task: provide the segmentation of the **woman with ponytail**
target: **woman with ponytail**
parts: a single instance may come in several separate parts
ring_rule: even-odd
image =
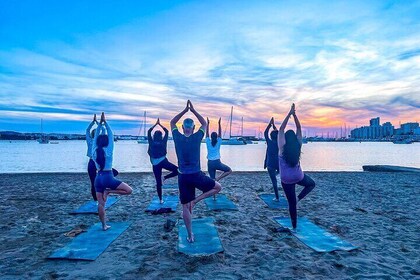
[[[279,166],[281,174],[281,183],[288,202],[290,215],[293,229],[296,229],[297,225],[297,203],[305,197],[310,192],[314,189],[315,183],[309,176],[303,173],[300,164],[300,158],[302,142],[302,138],[301,125],[295,111],[295,104],[292,104],[290,111],[281,125],[278,135],[279,159]],[[296,125],[296,133],[292,130],[288,130],[286,133],[284,132],[289,119],[292,115]],[[305,187],[296,198],[295,185],[297,184]]]
[[[211,133],[211,137],[209,137],[209,133],[210,123],[209,119],[207,117],[206,143],[207,149],[208,169],[209,175],[211,179],[218,181],[232,173],[232,171],[230,167],[222,163],[220,159],[220,147],[222,142],[221,133],[221,118],[219,118],[218,125],[218,133],[214,132]],[[216,178],[216,170],[224,171],[221,175]],[[214,195],[214,199],[216,199],[216,195]]]
[[[110,228],[106,223],[105,207],[108,195],[111,194],[128,195],[132,193],[132,189],[129,185],[114,178],[112,167],[113,159],[114,139],[114,135],[108,123],[106,122],[104,113],[102,111],[101,119],[95,132],[95,135],[93,143],[93,152],[92,157],[95,162],[98,173],[95,179],[95,183],[94,184],[98,201],[98,213],[100,221],[101,221],[103,230]]]

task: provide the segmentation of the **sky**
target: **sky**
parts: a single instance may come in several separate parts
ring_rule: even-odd
[[[230,106],[234,106],[233,134],[238,133],[243,116],[245,134],[254,135],[263,130],[272,116],[279,125],[294,101],[304,130],[309,135],[336,130],[345,125],[352,128],[368,124],[370,118],[380,116],[382,122],[391,121],[397,128],[399,122],[420,121],[420,1],[158,1],[49,1],[14,1],[0,0],[0,129],[27,132],[40,132],[40,119],[44,124],[44,132],[83,133],[94,113],[105,112],[116,134],[138,134],[142,121],[143,112],[147,110],[148,124],[159,118],[167,125],[172,117],[185,107],[187,99],[191,99],[196,109],[211,120],[211,130],[215,130],[217,119],[221,116],[224,130],[230,113]]]

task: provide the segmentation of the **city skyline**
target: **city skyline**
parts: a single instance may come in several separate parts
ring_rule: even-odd
[[[137,2],[128,1],[116,6],[108,2],[90,1],[87,5],[80,2],[28,1],[15,3],[2,1],[0,7],[0,130],[35,132],[40,130],[40,118],[44,119],[44,132],[79,133],[85,129],[93,114],[105,111],[117,134],[137,134],[142,119],[143,111],[147,110],[150,124],[159,116],[167,125],[171,117],[184,108],[187,99],[191,99],[203,115],[210,117],[214,125],[219,115],[226,122],[230,112],[230,106],[234,106],[235,130],[240,126],[240,118],[245,117],[244,134],[252,134],[259,128],[262,132],[272,115],[279,124],[293,101],[297,104],[297,110],[305,130],[316,132],[338,131],[345,124],[350,128],[363,125],[371,118],[377,116],[394,124],[419,121],[420,111],[420,1],[407,2],[395,1],[343,2],[305,1],[297,5],[290,1],[250,1],[245,5],[238,1],[170,1]]]

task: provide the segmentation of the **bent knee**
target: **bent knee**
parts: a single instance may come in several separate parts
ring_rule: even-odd
[[[216,181],[215,180],[215,184],[214,189],[216,189],[219,193],[221,191],[222,187],[220,183]]]
[[[132,188],[128,186],[126,192],[127,190],[127,194],[132,194],[133,190]]]

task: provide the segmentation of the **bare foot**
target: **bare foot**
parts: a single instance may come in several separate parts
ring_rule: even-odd
[[[111,226],[105,225],[102,227],[104,231],[109,230],[107,229],[111,228]]]
[[[194,243],[195,242],[194,235],[195,234],[191,234],[191,236],[189,237],[187,237],[187,241],[190,243]]]
[[[273,200],[274,201],[279,202],[279,199],[274,197]]]
[[[164,200],[160,200],[160,204],[164,204]]]

